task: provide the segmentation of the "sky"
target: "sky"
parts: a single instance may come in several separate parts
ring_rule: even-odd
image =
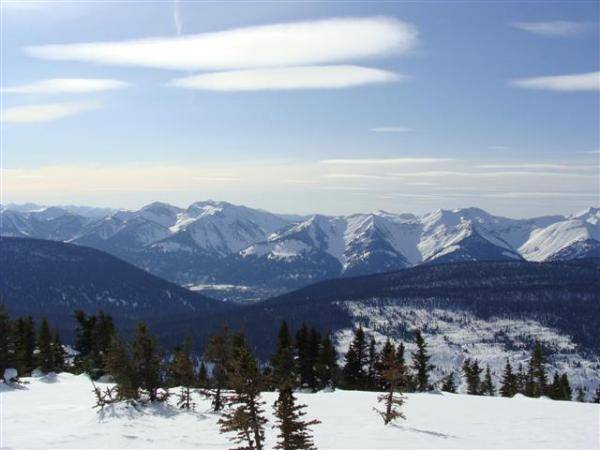
[[[511,217],[571,213],[599,203],[600,117],[600,5],[595,1],[256,2],[128,1],[112,2],[1,2],[1,202],[85,205],[136,208],[156,200],[184,206],[198,200],[222,200],[281,213],[347,214],[377,210],[422,213],[440,208],[477,207]]]

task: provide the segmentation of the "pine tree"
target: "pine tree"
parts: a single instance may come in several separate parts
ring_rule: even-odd
[[[234,339],[239,345],[234,345],[233,358],[229,371],[229,381],[235,393],[226,399],[229,407],[218,422],[222,433],[235,432],[235,436],[231,440],[245,445],[237,448],[247,450],[262,450],[264,439],[264,425],[268,422],[264,417],[263,402],[260,398],[262,384],[257,362],[242,339]]]
[[[75,312],[75,318],[77,322],[77,326],[75,334],[75,349],[78,353],[75,359],[75,367],[79,370],[87,372],[92,378],[96,378],[102,375],[105,364],[103,359],[107,352],[111,344],[115,331],[113,322],[110,316],[101,311],[96,315],[88,315],[83,311],[79,310]]]
[[[399,364],[401,375],[400,387],[403,392],[414,392],[416,384],[416,382],[408,371],[406,364],[405,355],[405,347],[403,342],[401,342],[396,349],[396,358]]]
[[[118,400],[128,400],[130,401],[139,399],[140,380],[129,349],[128,345],[121,340],[118,336],[113,336],[112,340],[104,360],[104,370],[112,376],[116,385]]]
[[[188,335],[185,340],[183,347],[177,347],[175,348],[173,357],[168,369],[168,380],[171,386],[180,386],[179,397],[177,403],[180,408],[190,410],[193,406],[191,394],[191,387],[194,382],[195,373],[194,372],[194,365],[191,356],[192,341]]]
[[[451,372],[443,378],[441,388],[442,391],[452,393],[456,393],[456,387],[454,379],[454,372]]]
[[[585,389],[580,386],[580,387],[577,388],[576,395],[576,401],[579,402],[585,402],[586,400],[586,393]]]
[[[598,387],[596,389],[593,400],[592,401],[593,403],[598,404],[600,403],[600,385],[598,385]]]
[[[502,384],[500,390],[500,394],[504,397],[512,397],[518,393],[518,383],[517,376],[513,373],[512,368],[510,362],[507,357],[505,368],[503,373]]]
[[[494,385],[493,382],[489,365],[486,366],[486,367],[484,379],[483,383],[481,385],[481,391],[482,395],[495,396],[496,390]]]
[[[321,338],[315,327],[311,327],[308,338],[306,357],[307,357],[305,379],[303,384],[305,384],[314,392],[318,390],[316,367],[320,350]]]
[[[480,368],[478,360],[471,361],[468,357],[464,362],[462,367],[463,371],[467,384],[467,393],[470,395],[482,395],[482,385],[480,376],[483,371],[484,370]]]
[[[561,395],[561,399],[564,400],[568,400],[568,401],[572,400],[572,389],[571,389],[567,374],[563,373],[560,378]]]
[[[517,392],[521,394],[525,394],[526,390],[527,378],[527,374],[525,374],[523,366],[520,362],[519,364],[516,375],[517,385]]]
[[[346,362],[343,371],[344,386],[349,389],[365,389],[366,377],[365,367],[367,363],[367,347],[364,332],[361,326],[355,332],[354,338],[350,345],[345,357]]]
[[[52,335],[52,341],[51,346],[53,366],[53,371],[59,373],[64,371],[66,367],[66,362],[67,354],[62,344],[58,331],[54,331]]]
[[[545,363],[542,348],[540,342],[536,340],[534,346],[529,364],[529,368],[527,373],[526,394],[531,397],[539,397],[547,393],[547,378],[544,365]]]
[[[432,389],[429,380],[429,375],[435,366],[429,364],[430,356],[427,350],[427,345],[420,330],[416,330],[415,335],[415,342],[417,349],[412,356],[412,367],[415,372],[415,387],[418,392],[424,392]]]
[[[207,388],[209,385],[209,381],[208,374],[206,366],[204,362],[201,362],[198,370],[198,374],[196,384],[199,387],[203,389]]]
[[[5,370],[14,364],[14,345],[12,329],[12,324],[5,306],[0,300],[0,379],[2,378]]]
[[[382,410],[375,409],[382,418],[385,426],[399,418],[405,419],[404,415],[399,409],[403,405],[405,400],[399,389],[402,378],[402,373],[400,364],[394,352],[387,354],[382,362],[384,369],[382,373],[383,379],[387,387],[387,392],[378,396],[378,401],[384,405]]]
[[[162,355],[159,349],[155,337],[150,334],[145,323],[140,323],[137,328],[132,350],[133,360],[133,365],[138,376],[141,388],[147,391],[149,399],[152,402],[159,399],[158,394],[158,390],[161,386],[161,369]]]
[[[34,355],[36,340],[35,325],[31,316],[24,318],[19,318],[16,322],[13,338],[15,343],[15,363],[18,374],[22,376],[30,374],[35,367],[35,359]]]
[[[37,357],[38,365],[43,373],[54,371],[54,361],[52,347],[52,337],[49,325],[47,319],[43,318],[40,325],[37,340]]]
[[[277,343],[276,351],[271,360],[271,365],[273,369],[272,375],[275,385],[280,385],[284,383],[288,383],[296,385],[296,378],[294,358],[294,353],[292,341],[287,324],[284,320],[280,327]]]
[[[394,346],[388,338],[384,344],[381,351],[377,361],[375,365],[375,379],[376,387],[380,390],[387,390],[387,385],[383,377],[383,373],[387,368],[385,361],[392,355],[396,356],[396,351]]]
[[[214,385],[214,391],[212,394],[212,403],[214,412],[220,411],[223,406],[222,391],[227,385],[228,370],[232,356],[232,350],[231,337],[227,328],[223,328],[221,332],[211,337],[208,342],[205,349],[204,356],[207,361],[213,364],[213,369],[212,373]]]
[[[377,389],[377,374],[376,370],[379,356],[377,351],[375,338],[371,336],[368,349],[367,364],[367,389]]]
[[[289,384],[281,386],[278,397],[273,406],[275,411],[274,415],[277,419],[276,426],[279,430],[278,440],[277,445],[273,448],[283,450],[316,450],[310,434],[309,427],[320,423],[318,420],[304,421],[303,417],[306,413],[302,410],[307,406],[302,404],[297,405],[291,386]]]
[[[337,359],[337,353],[330,339],[329,335],[325,335],[322,340],[316,366],[316,374],[320,388],[333,388],[336,386],[338,370]]]

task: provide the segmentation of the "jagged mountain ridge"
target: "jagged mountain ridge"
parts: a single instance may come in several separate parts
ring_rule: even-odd
[[[548,216],[531,219],[511,219],[492,215],[478,208],[439,210],[420,216],[379,211],[373,213],[336,216],[291,217],[222,202],[204,201],[182,208],[159,202],[152,203],[136,211],[112,211],[99,218],[95,216],[105,210],[81,209],[87,215],[79,214],[74,207],[7,206],[0,209],[0,234],[5,236],[28,237],[57,240],[92,247],[108,252],[155,274],[180,284],[216,283],[275,287],[290,289],[328,278],[384,272],[427,263],[496,260],[526,260],[537,261],[569,259],[596,255],[600,244],[600,209],[594,208],[568,216]]]

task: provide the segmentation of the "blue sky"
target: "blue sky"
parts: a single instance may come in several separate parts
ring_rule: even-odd
[[[509,216],[572,212],[598,202],[599,98],[599,7],[597,2],[256,2],[125,2],[2,3],[2,201],[137,207],[157,199],[181,205],[209,197],[282,212],[339,214],[379,209],[419,212],[435,209],[475,205]],[[144,47],[147,38],[155,38],[151,48]]]

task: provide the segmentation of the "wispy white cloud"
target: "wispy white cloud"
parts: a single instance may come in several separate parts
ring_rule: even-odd
[[[491,169],[527,169],[568,170],[592,170],[597,169],[592,166],[586,165],[553,164],[490,164],[480,165],[474,166],[478,168]]]
[[[181,36],[182,34],[182,20],[181,15],[180,4],[179,0],[173,0],[173,20],[177,36]]]
[[[402,76],[389,71],[350,65],[335,65],[333,66],[315,66],[242,70],[208,73],[177,79],[168,84],[172,86],[192,89],[218,91],[288,90],[309,89],[328,89],[345,88],[369,84],[386,83],[402,80]]]
[[[540,177],[553,178],[551,177],[562,178],[570,177],[573,178],[587,178],[594,177],[594,174],[559,172],[523,171],[507,171],[485,172],[477,172],[461,171],[446,170],[442,171],[430,171],[408,172],[395,173],[394,176],[401,177],[424,177],[439,178],[443,177],[496,178],[505,178],[524,177],[529,178]]]
[[[505,151],[511,149],[511,147],[503,145],[492,145],[487,148],[494,151]]]
[[[511,24],[516,28],[538,35],[548,37],[576,37],[588,33],[594,29],[594,25],[587,22],[579,22],[558,20],[556,21],[528,22],[516,22]]]
[[[397,126],[388,126],[384,127],[379,127],[371,128],[370,132],[371,131],[373,132],[394,133],[404,133],[413,131],[413,129],[407,127]]]
[[[195,176],[190,178],[193,180],[198,181],[206,181],[229,182],[233,182],[240,181],[240,178],[236,177],[226,176]]]
[[[378,159],[328,159],[319,161],[321,164],[338,165],[376,165],[399,164],[424,164],[439,163],[453,161],[453,159],[445,158],[382,158]]]
[[[5,93],[28,94],[72,94],[97,92],[121,89],[129,86],[130,84],[119,80],[109,79],[95,79],[73,78],[56,78],[33,82],[33,83],[1,88],[1,92]]]
[[[483,197],[498,198],[516,199],[523,198],[546,198],[562,197],[589,198],[594,198],[598,199],[600,196],[598,193],[582,192],[505,192],[503,193],[487,194]]]
[[[325,178],[340,179],[362,179],[383,180],[393,178],[388,176],[376,175],[365,174],[349,173],[331,173],[323,175]]]
[[[0,112],[0,122],[5,123],[28,123],[47,122],[71,116],[97,108],[97,105],[86,103],[53,103],[51,104],[39,104],[15,107],[7,108]]]
[[[278,24],[240,28],[219,32],[164,38],[156,38],[111,42],[98,42],[25,47],[27,54],[44,59],[82,61],[109,65],[140,66],[157,68],[187,70],[222,70],[248,68],[307,65],[338,62],[383,55],[407,53],[417,45],[418,31],[413,25],[387,17],[371,17],[367,18],[343,18]]]
[[[600,71],[598,72],[593,72],[577,74],[550,76],[516,79],[511,81],[512,85],[522,88],[533,89],[557,91],[600,91]]]

